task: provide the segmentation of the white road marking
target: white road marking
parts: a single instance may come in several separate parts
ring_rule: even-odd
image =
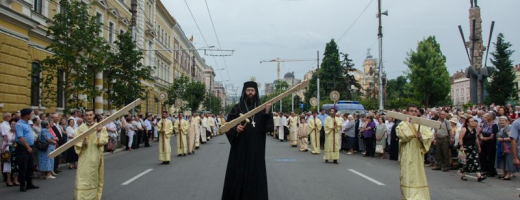
[[[142,176],[148,173],[154,169],[149,169],[135,176],[127,181],[121,184],[123,185],[127,185],[136,180]]]
[[[381,186],[385,186],[386,185],[374,179],[359,172],[355,170],[351,169],[348,170],[370,181],[376,184]]]

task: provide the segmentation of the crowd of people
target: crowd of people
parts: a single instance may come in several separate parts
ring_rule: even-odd
[[[507,181],[514,177],[519,168],[520,146],[518,133],[520,129],[520,106],[497,106],[493,104],[489,106],[474,106],[465,110],[452,107],[438,107],[427,109],[418,109],[417,117],[438,121],[441,125],[439,129],[430,128],[434,136],[431,143],[431,147],[424,157],[425,165],[439,171],[445,172],[456,170],[461,176],[461,180],[467,181],[466,173],[476,173],[479,183],[489,177],[495,177]],[[275,128],[271,135],[282,142],[289,141],[291,147],[299,147],[299,151],[306,152],[310,150],[312,154],[320,154],[322,150],[326,151],[324,157],[325,162],[332,160],[337,163],[338,156],[329,157],[330,153],[336,154],[343,153],[349,155],[358,153],[366,157],[388,158],[398,162],[400,141],[396,129],[400,121],[387,116],[383,113],[369,112],[365,114],[353,113],[336,113],[334,109],[328,114],[322,109],[319,114],[310,112],[299,115],[295,113],[275,113],[273,117]],[[392,111],[406,114],[406,110],[392,110]]]
[[[79,110],[63,115],[56,113],[40,113],[37,109],[24,114],[24,110],[14,113],[2,113],[3,120],[0,125],[1,160],[1,168],[4,182],[9,187],[22,185],[19,177],[24,173],[29,175],[22,176],[24,183],[23,188],[30,189],[38,188],[32,184],[32,178],[51,179],[56,179],[60,172],[60,164],[64,164],[70,170],[78,170],[78,150],[72,147],[60,155],[54,158],[49,158],[50,153],[72,139],[84,130],[78,131],[78,127],[87,122],[87,115]],[[224,115],[202,114],[196,114],[186,117],[179,115],[170,115],[165,112],[161,117],[149,114],[145,115],[138,114],[133,116],[129,114],[123,116],[103,126],[109,139],[102,149],[106,152],[114,152],[118,146],[124,146],[124,150],[131,151],[138,149],[142,146],[151,147],[151,143],[160,141],[161,129],[161,119],[168,119],[171,123],[172,130],[166,135],[177,135],[177,156],[183,156],[195,153],[195,149],[199,149],[200,144],[204,144],[214,137],[218,135],[219,127],[225,124]],[[25,139],[25,143],[31,150],[18,151],[26,146],[18,139],[21,134],[15,130],[15,126],[25,127],[21,125],[27,125],[27,131],[33,135]],[[99,122],[110,115],[94,115],[94,122]],[[22,159],[27,152],[30,158]],[[166,158],[167,162],[169,165],[169,158]],[[26,129],[20,128],[19,132]]]

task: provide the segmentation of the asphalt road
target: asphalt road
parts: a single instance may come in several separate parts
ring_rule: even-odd
[[[266,156],[269,191],[270,200],[298,200],[313,199],[336,200],[351,199],[355,200],[368,199],[400,199],[399,176],[399,166],[397,162],[386,159],[366,158],[358,154],[354,155],[340,155],[339,164],[325,163],[320,155],[313,155],[309,152],[299,152],[297,148],[291,148],[287,142],[280,142],[272,138],[268,138],[267,143]],[[103,193],[103,199],[111,200],[150,199],[197,200],[217,200],[221,198],[226,166],[230,147],[225,136],[219,136],[205,144],[193,155],[182,157],[173,156],[171,165],[161,165],[157,159],[157,143],[153,143],[151,148],[141,148],[132,152],[123,151],[105,156],[105,183]],[[477,200],[492,199],[496,200],[519,199],[520,189],[520,177],[509,181],[502,181],[495,178],[490,178],[482,183],[478,183],[476,179],[470,178],[468,182],[462,182],[455,171],[445,172],[434,171],[426,169],[432,200],[468,199]],[[0,184],[0,199],[4,200],[25,199],[51,200],[72,199],[75,175],[75,170],[62,169],[56,180],[46,180],[36,179],[34,183],[42,188],[35,190],[31,190],[25,193],[20,193],[17,187],[8,187]],[[172,150],[176,142],[172,139]]]

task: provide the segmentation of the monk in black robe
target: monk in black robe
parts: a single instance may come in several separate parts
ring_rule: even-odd
[[[230,129],[226,134],[231,146],[226,173],[223,191],[222,200],[268,200],[268,191],[265,155],[266,133],[273,132],[274,128],[273,117],[271,112],[271,103],[266,105],[264,110],[249,118],[249,124],[242,123]],[[243,87],[242,94],[239,102],[233,107],[228,116],[228,122],[236,118],[261,105],[258,93],[258,88],[256,82],[246,82]]]
[[[390,160],[394,160],[397,161],[399,156],[399,139],[396,134],[396,128],[400,122],[401,121],[396,119],[393,126],[392,127],[391,131],[390,154]]]

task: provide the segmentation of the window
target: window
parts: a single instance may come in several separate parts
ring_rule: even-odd
[[[97,12],[96,13],[96,20],[99,24],[103,24],[103,17],[101,13]],[[103,27],[100,28],[99,36],[102,37],[103,35],[102,36],[102,31]]]
[[[119,34],[122,35],[124,35],[125,31],[124,33],[124,30],[121,29]]]
[[[109,43],[113,43],[113,39],[114,25],[112,22],[109,22],[109,35],[108,33],[109,37]]]
[[[174,37],[174,52],[175,50],[174,55],[175,53],[174,59],[176,62],[180,62],[178,61],[179,57],[179,46],[178,42]]]
[[[43,10],[42,8],[43,0],[34,0],[33,8],[36,13],[41,14],[42,14],[42,10]]]
[[[39,106],[40,96],[40,72],[36,73],[38,70],[39,64],[36,62],[32,62],[31,65],[31,106]]]
[[[65,75],[63,71],[59,69],[57,79],[58,77],[57,84],[57,107],[62,108],[64,107],[64,84],[65,78],[64,80]]]
[[[152,7],[150,3],[151,2],[147,2],[147,6],[148,8],[147,12],[148,18],[146,19],[150,19],[152,16],[151,12],[152,14]]]
[[[59,10],[60,12],[58,13],[64,13],[66,11],[64,7],[61,3],[61,0],[59,6]]]

